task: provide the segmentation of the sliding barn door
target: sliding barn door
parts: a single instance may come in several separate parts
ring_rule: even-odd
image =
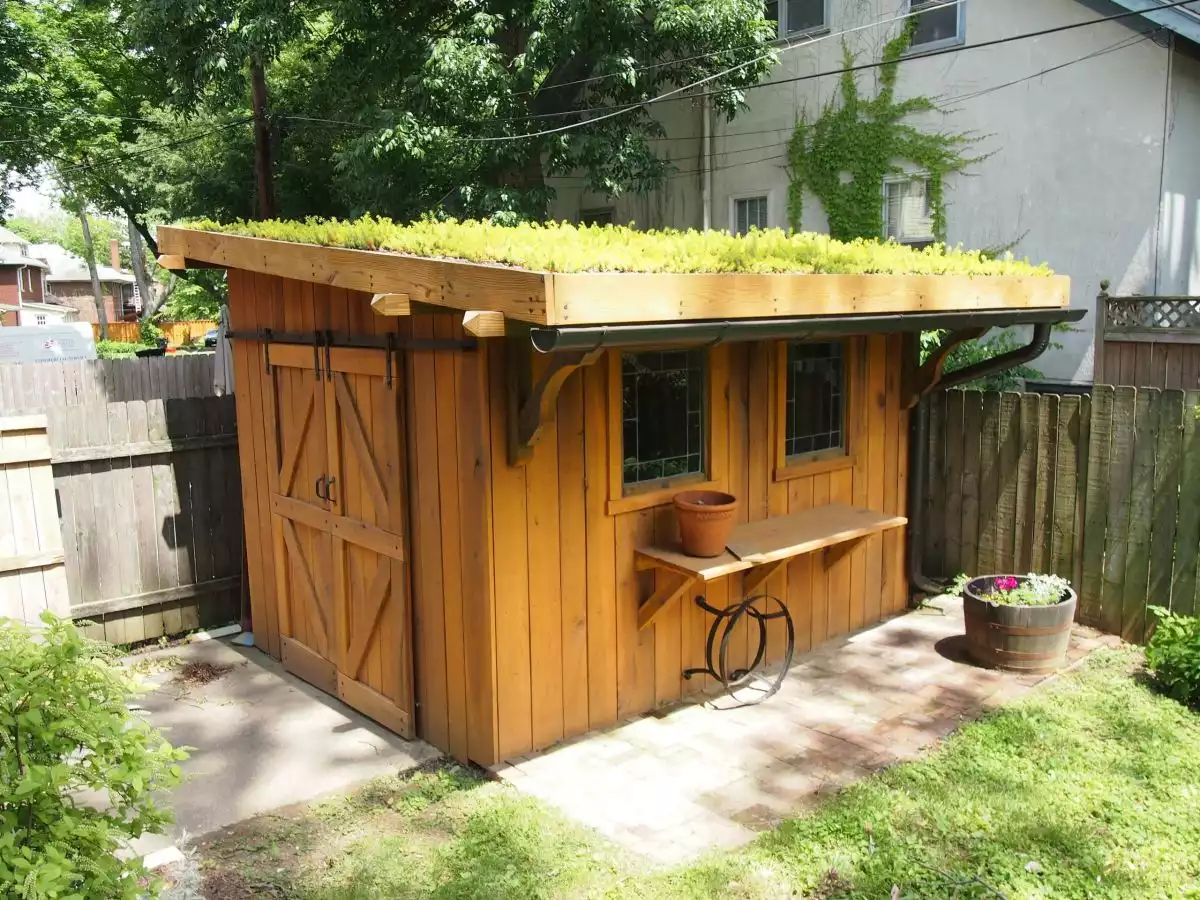
[[[333,587],[337,611],[337,694],[342,700],[403,736],[412,738],[414,732],[411,623],[408,576],[405,559],[407,506],[404,494],[400,366],[390,379],[386,352],[372,349],[334,348],[329,355],[325,392],[329,467],[334,479],[329,490],[332,541]]]
[[[337,617],[334,583],[333,536],[329,527],[330,511],[325,485],[329,469],[325,380],[316,375],[313,349],[290,345],[271,345],[270,352],[273,399],[270,411],[275,440],[268,477],[271,495],[272,527],[276,550],[276,566],[283,665],[289,671],[329,693],[336,693]]]

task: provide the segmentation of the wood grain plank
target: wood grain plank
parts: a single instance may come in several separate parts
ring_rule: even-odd
[[[1176,529],[1182,478],[1182,451],[1184,396],[1182,391],[1168,390],[1160,395],[1156,404],[1158,439],[1155,455],[1147,603],[1170,608],[1172,600],[1172,573],[1176,555],[1177,535]],[[1148,637],[1151,623],[1144,619],[1143,636]]]
[[[589,726],[593,729],[615,722],[617,718],[615,555],[614,520],[606,514],[609,473],[607,432],[610,420],[607,404],[607,366],[612,364],[612,356],[584,370],[585,505],[587,519],[587,577]]]
[[[1060,398],[1055,395],[1041,395],[1038,399],[1039,412],[1038,425],[1038,455],[1036,459],[1034,513],[1031,542],[1031,571],[1041,572],[1048,571],[1052,563],[1050,546],[1055,489],[1058,425]]]
[[[998,466],[999,486],[995,516],[996,524],[996,571],[1023,571],[1018,568],[1015,550],[1015,535],[1017,506],[1018,462],[1021,446],[1020,394],[1006,391],[1001,397],[998,435],[999,447]]]
[[[1090,420],[1090,436],[1088,444],[1088,468],[1084,515],[1084,531],[1082,575],[1079,586],[1079,618],[1082,623],[1098,627],[1101,623],[1104,600],[1104,558],[1108,508],[1108,494],[1111,478],[1111,449],[1114,393],[1110,386],[1096,385],[1093,389]],[[1195,521],[1200,529],[1200,514]],[[1196,541],[1200,544],[1200,530]]]
[[[903,334],[888,335],[885,377],[885,405],[884,428],[886,444],[884,453],[882,511],[891,514],[898,512],[900,501],[900,458],[908,456],[910,443],[909,434],[900,427],[901,409],[900,387],[902,368],[902,350]],[[907,579],[902,552],[904,533],[899,530],[889,530],[882,535],[882,584],[881,615],[894,614],[904,607],[905,583]]]
[[[943,525],[945,543],[943,572],[950,577],[967,571],[963,564],[962,535],[962,502],[965,441],[965,393],[959,389],[946,392],[945,416],[947,441],[945,447],[946,460],[944,488],[945,494]]]
[[[1197,567],[1200,556],[1200,464],[1200,425],[1197,420],[1200,413],[1200,391],[1190,390],[1185,393],[1182,422],[1182,460],[1179,510],[1176,531],[1176,558],[1172,576],[1171,609],[1182,615],[1194,615],[1196,607]]]
[[[1080,396],[1063,396],[1060,401],[1056,442],[1055,470],[1054,507],[1050,527],[1050,571],[1070,581],[1074,575],[1074,552],[1075,514],[1078,496],[1080,405]]]
[[[574,736],[588,731],[588,688],[587,527],[584,480],[585,472],[583,374],[578,373],[567,380],[559,395],[557,414],[558,497],[560,568],[562,713],[564,736]],[[655,635],[657,641],[663,633],[656,624]],[[656,664],[663,656],[656,646]]]
[[[999,393],[989,391],[982,394],[981,444],[979,466],[979,515],[978,552],[975,572],[998,572],[997,547],[999,540],[998,502],[999,496],[1000,397]]]
[[[652,631],[639,628],[638,610],[643,598],[649,595],[655,577],[650,573],[636,571],[634,563],[635,549],[652,541],[654,533],[654,515],[652,510],[642,510],[617,517],[615,525],[616,621],[617,681],[617,715],[620,720],[653,707],[655,679],[654,660],[654,636]]]
[[[885,496],[886,460],[888,439],[886,428],[887,391],[886,386],[887,364],[887,338],[883,335],[872,335],[867,338],[868,375],[866,398],[869,410],[867,427],[868,455],[866,472],[867,484],[867,508],[882,512]],[[874,535],[866,539],[865,623],[878,621],[884,611],[883,594],[884,547],[882,535]]]
[[[1125,569],[1125,579],[1122,613],[1121,634],[1124,639],[1136,642],[1144,641],[1148,581],[1150,561],[1150,540],[1152,527],[1155,475],[1155,455],[1158,442],[1158,423],[1157,406],[1161,395],[1157,389],[1139,388],[1135,409],[1133,461],[1129,511],[1128,546]]]
[[[979,572],[979,529],[981,517],[980,502],[981,444],[983,411],[982,394],[977,391],[965,391],[963,395],[964,409],[964,444],[961,513],[961,549],[960,564],[963,571],[973,576]]]

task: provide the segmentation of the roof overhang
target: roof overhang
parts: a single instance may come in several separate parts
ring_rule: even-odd
[[[534,348],[543,353],[563,351],[589,351],[612,347],[631,348],[679,344],[715,345],[721,343],[776,339],[819,339],[850,334],[916,332],[1079,322],[1087,314],[1087,309],[1015,309],[873,315],[803,316],[783,318],[690,322],[684,323],[666,322],[619,326],[532,328],[530,334]]]
[[[683,274],[606,272],[556,273],[394,253],[319,246],[174,227],[159,229],[160,251],[176,266],[216,266],[371,293],[396,295],[412,303],[469,311],[492,311],[514,322],[547,327],[641,325],[649,323],[701,323],[810,317],[895,316],[915,314],[1047,309],[1059,313],[1069,305],[1070,279],[1059,275],[959,275],[752,273]]]
[[[1200,3],[1197,3],[1195,11],[1187,7],[1162,8],[1168,0],[1111,0],[1118,6],[1131,11],[1142,13],[1145,18],[1183,37],[1200,44]]]

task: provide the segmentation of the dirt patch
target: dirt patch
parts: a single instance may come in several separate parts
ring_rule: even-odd
[[[214,870],[204,873],[202,884],[203,896],[208,900],[254,900],[265,897],[282,899],[290,896],[287,890],[276,884],[251,879],[235,871],[223,870]]]
[[[189,687],[202,686],[212,683],[225,675],[234,667],[228,664],[216,664],[204,661],[191,661],[181,666],[173,678],[172,683],[184,685]]]

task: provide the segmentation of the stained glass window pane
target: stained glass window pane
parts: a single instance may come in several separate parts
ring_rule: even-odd
[[[622,354],[622,407],[623,481],[626,486],[684,475],[703,473],[705,464],[704,431],[707,367],[705,350],[653,351]]]
[[[787,351],[785,427],[785,452],[788,458],[845,448],[844,412],[845,400],[845,370],[843,344],[836,342],[824,343],[790,342]]]

